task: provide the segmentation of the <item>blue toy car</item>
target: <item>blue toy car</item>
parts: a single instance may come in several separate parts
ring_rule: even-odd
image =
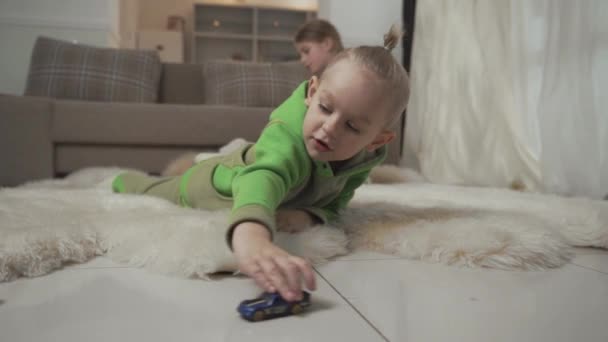
[[[301,313],[306,307],[310,306],[310,295],[307,291],[302,291],[302,300],[298,301],[289,302],[285,300],[277,293],[271,293],[265,292],[257,298],[243,301],[239,304],[237,310],[244,319],[251,321],[258,321]]]

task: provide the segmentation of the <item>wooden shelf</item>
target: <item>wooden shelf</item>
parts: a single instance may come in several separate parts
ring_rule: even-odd
[[[316,11],[304,11],[300,9],[271,8],[260,6],[211,3],[195,3],[194,8],[192,58],[193,63],[202,63],[209,60],[224,59],[229,59],[255,61],[284,61],[290,59],[298,59],[292,40],[297,28],[308,20],[316,18]]]
[[[229,7],[249,8],[268,9],[280,9],[289,10],[295,12],[316,12],[318,7],[316,3],[318,1],[304,1],[290,2],[292,1],[285,2],[279,5],[273,4],[265,4],[261,2],[255,4],[249,3],[245,0],[195,0],[196,4],[211,5],[219,5]]]

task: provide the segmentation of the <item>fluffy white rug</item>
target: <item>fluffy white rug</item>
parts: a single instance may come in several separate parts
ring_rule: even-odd
[[[297,234],[278,233],[277,242],[292,253],[309,258],[314,263],[320,263],[354,249],[366,248],[411,258],[464,266],[523,270],[559,267],[571,258],[570,246],[590,246],[608,248],[608,203],[584,199],[570,199],[552,196],[520,193],[508,190],[443,186],[422,183],[383,185],[366,185],[359,189],[352,204],[336,227],[318,226]],[[204,278],[210,273],[234,268],[234,259],[226,248],[210,242],[215,241],[220,230],[213,228],[226,223],[226,212],[212,212],[180,208],[162,200],[149,197],[111,194],[110,179],[119,169],[95,168],[82,170],[62,180],[48,180],[0,190],[0,281],[7,281],[22,276],[39,276],[70,263],[86,261],[98,255],[105,254],[117,261],[175,275]]]

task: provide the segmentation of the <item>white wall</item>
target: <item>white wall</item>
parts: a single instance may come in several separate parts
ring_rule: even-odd
[[[118,28],[120,40],[118,46],[121,48],[129,48],[136,49],[136,37],[139,26],[140,0],[119,0],[118,9]]]
[[[383,36],[388,30],[392,24],[402,25],[402,0],[319,0],[319,17],[330,21],[335,25],[339,32],[346,47],[361,45],[381,45],[383,42]],[[393,51],[393,54],[400,62],[402,57],[402,49],[400,43]]]
[[[0,93],[15,94],[23,94],[29,66],[30,55],[37,36],[41,35],[99,46],[117,46],[117,14],[117,0],[1,0],[0,5],[0,62]]]

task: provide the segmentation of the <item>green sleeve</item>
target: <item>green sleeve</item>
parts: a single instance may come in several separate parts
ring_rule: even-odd
[[[232,233],[235,226],[244,221],[254,221],[266,226],[273,236],[276,229],[275,212],[289,191],[294,187],[298,186],[307,179],[311,169],[311,164],[301,137],[286,123],[280,120],[272,120],[265,128],[255,146],[255,162],[247,166],[236,175],[232,184],[232,189],[234,202],[229,221],[229,230],[227,236],[228,243],[231,247]]]

